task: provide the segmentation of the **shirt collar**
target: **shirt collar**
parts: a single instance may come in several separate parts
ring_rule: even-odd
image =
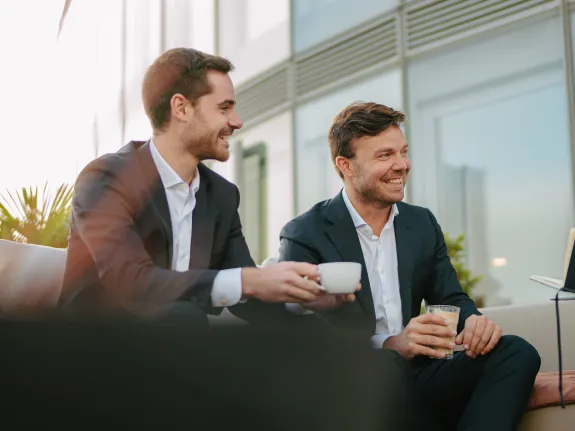
[[[165,189],[171,188],[180,184],[186,184],[161,155],[156,146],[152,137],[150,141],[150,148],[151,154]],[[199,170],[197,169],[190,185],[190,189],[195,193],[199,189],[200,183],[200,177]]]
[[[342,196],[345,204],[352,219],[356,228],[368,225],[359,214],[351,202],[345,188],[343,188],[342,192]],[[396,216],[400,213],[396,204],[393,204],[388,222],[387,221],[386,225],[392,224],[394,220],[395,216]]]

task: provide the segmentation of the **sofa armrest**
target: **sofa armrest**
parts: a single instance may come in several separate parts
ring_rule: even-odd
[[[37,245],[26,244],[4,240],[0,240],[0,313],[14,314],[40,311],[56,307],[62,286],[66,261],[66,250]]]
[[[480,311],[494,322],[501,326],[503,333],[517,335],[529,342],[538,350],[542,360],[541,371],[558,371],[558,356],[555,303],[551,300],[545,303],[530,305],[515,305],[485,308]],[[562,334],[563,369],[575,369],[575,339],[571,332],[575,326],[575,301],[562,301],[560,305],[560,319]]]

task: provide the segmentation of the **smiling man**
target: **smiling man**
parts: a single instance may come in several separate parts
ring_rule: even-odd
[[[77,179],[72,207],[71,228],[62,298],[74,310],[92,310],[140,316],[173,316],[207,326],[207,314],[218,314],[225,307],[231,307],[241,317],[254,323],[272,318],[281,320],[289,314],[282,303],[314,300],[320,291],[314,281],[317,270],[315,265],[304,263],[285,263],[269,268],[256,268],[245,241],[238,212],[239,194],[237,187],[202,164],[202,160],[213,159],[223,162],[229,159],[229,137],[243,125],[235,109],[235,90],[229,75],[232,65],[227,59],[186,48],[178,48],[163,52],[147,70],[142,87],[143,104],[153,130],[153,137],[147,142],[130,142],[116,153],[103,155],[85,167]]]
[[[418,413],[412,416],[418,423],[416,429],[439,430],[515,430],[527,404],[540,363],[536,350],[521,338],[507,335],[502,337],[500,328],[480,313],[471,299],[463,292],[449,258],[441,229],[432,213],[427,209],[404,203],[404,189],[411,168],[406,141],[400,127],[405,120],[403,113],[377,103],[356,103],[347,107],[335,117],[328,136],[332,160],[344,184],[343,190],[334,198],[320,203],[286,225],[281,232],[280,260],[292,260],[317,264],[326,262],[353,261],[362,264],[361,288],[354,302],[337,301],[330,297],[321,297],[302,306],[321,314],[335,325],[359,331],[370,337],[376,347],[395,351],[412,365]],[[428,304],[460,306],[456,343],[463,345],[464,351],[455,354],[452,360],[441,360],[444,356],[436,347],[451,348],[454,335],[444,320],[435,315],[420,315],[420,305],[424,299]]]

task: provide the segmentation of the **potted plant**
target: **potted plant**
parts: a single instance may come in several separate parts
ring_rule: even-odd
[[[13,193],[8,191],[4,195],[0,195],[0,239],[60,248],[66,248],[68,243],[69,221],[73,191],[73,186],[65,184],[60,185],[54,193],[50,193],[46,184],[40,191],[37,187],[25,187]]]
[[[466,266],[464,260],[465,256],[464,249],[464,234],[461,234],[454,239],[450,238],[448,234],[444,233],[444,237],[447,249],[447,252],[452,264],[455,269],[458,279],[462,287],[463,291],[471,297],[473,288],[481,281],[482,277],[473,274]],[[475,302],[482,302],[481,298],[477,298]],[[482,306],[478,304],[478,308]]]
[[[473,297],[472,292],[473,288],[481,281],[482,277],[475,275],[469,270],[465,264],[465,252],[464,241],[465,237],[463,233],[452,239],[447,233],[444,233],[444,238],[446,245],[447,253],[456,272],[459,281],[464,292],[474,300],[478,309],[483,307],[483,297]],[[424,313],[424,307],[422,304],[421,313]]]

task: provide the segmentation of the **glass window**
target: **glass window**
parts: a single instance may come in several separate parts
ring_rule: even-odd
[[[288,58],[290,54],[289,31],[289,0],[219,0],[219,54],[228,58],[236,65],[233,73],[234,83],[239,84],[274,65]]]
[[[240,211],[243,228],[243,232],[252,257],[257,264],[261,264],[267,257],[266,231],[267,213],[266,201],[267,195],[267,168],[266,143],[259,143],[251,147],[242,151],[242,173],[240,187],[241,196],[240,207]]]
[[[398,110],[402,110],[401,75],[400,70],[394,70],[309,103],[298,108],[296,112],[297,177],[297,212],[302,213],[319,201],[332,197],[341,189],[342,183],[332,163],[327,138],[328,130],[335,115],[352,102],[359,101],[371,101],[384,104]]]
[[[348,0],[293,0],[294,26],[294,48],[297,53],[362,23],[399,5],[399,0],[362,0],[360,7],[356,2]]]
[[[562,278],[564,257],[569,228],[575,225],[572,172],[568,126],[566,90],[562,65],[562,36],[560,21],[555,17],[544,21],[516,26],[502,34],[484,36],[464,45],[412,62],[409,69],[410,120],[413,162],[412,189],[414,203],[432,208],[445,232],[453,236],[464,233],[468,266],[474,272],[483,277],[473,296],[484,298],[487,306],[509,303],[526,303],[549,299],[554,292],[528,279],[533,274]]]

